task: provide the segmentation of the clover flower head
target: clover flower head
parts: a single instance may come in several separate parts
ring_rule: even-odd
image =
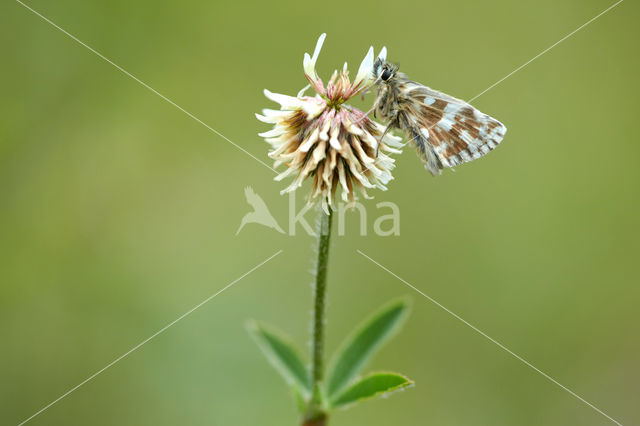
[[[293,191],[300,187],[307,178],[312,179],[312,188],[309,197],[309,203],[320,201],[327,214],[332,207],[335,193],[340,186],[342,200],[352,205],[357,200],[356,189],[366,198],[370,198],[365,189],[372,188],[387,189],[386,185],[393,177],[391,173],[395,160],[388,154],[398,154],[402,145],[399,138],[384,132],[385,126],[370,119],[361,111],[345,103],[351,98],[366,91],[373,83],[373,72],[374,55],[372,46],[362,62],[354,81],[350,80],[346,62],[341,72],[335,71],[325,86],[314,68],[326,36],[321,34],[312,57],[306,52],[303,61],[304,74],[310,83],[295,97],[273,93],[265,89],[265,97],[280,104],[280,110],[264,109],[262,115],[256,114],[258,120],[274,125],[273,129],[259,134],[273,147],[268,156],[275,160],[274,168],[286,164],[287,169],[274,178],[279,181],[291,176],[295,176],[290,185],[281,192],[285,193]],[[310,85],[317,94],[305,97],[304,92]],[[387,56],[384,47],[378,57]]]

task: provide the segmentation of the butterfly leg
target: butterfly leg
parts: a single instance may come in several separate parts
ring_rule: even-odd
[[[388,124],[381,137],[380,138],[376,147],[376,157],[377,159],[380,147],[380,146],[383,142],[384,138],[392,126],[392,124]]]
[[[365,119],[365,117],[368,117],[373,111],[374,117],[375,118],[377,118],[376,113],[376,111],[378,107],[380,102],[379,98],[377,98],[372,107],[365,113],[363,115],[360,119],[357,120],[355,124],[357,124]]]

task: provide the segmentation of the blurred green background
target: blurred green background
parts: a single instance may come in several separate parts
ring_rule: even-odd
[[[295,425],[297,412],[284,384],[263,359],[244,329],[244,321],[254,317],[282,327],[307,350],[313,239],[301,231],[293,238],[253,224],[235,236],[241,217],[250,210],[242,190],[250,184],[284,226],[289,207],[270,171],[12,0],[0,4],[0,386],[0,424],[17,424],[281,248],[285,252],[28,423],[42,425]],[[329,276],[330,299],[327,345],[331,351],[361,318],[394,296],[411,295],[415,306],[404,331],[376,357],[370,369],[393,369],[411,376],[418,385],[404,393],[335,414],[331,425],[603,425],[614,424],[355,252],[360,249],[623,424],[640,424],[639,225],[640,183],[638,124],[640,5],[628,0],[475,101],[474,105],[504,122],[510,128],[502,145],[485,158],[433,179],[409,148],[401,155],[391,188],[368,203],[371,231],[378,201],[393,201],[402,209],[400,237],[359,236],[357,214],[349,214],[346,236],[334,239]],[[269,128],[252,115],[273,104],[262,96],[262,88],[294,95],[304,84],[301,55],[312,50],[321,31],[329,34],[317,66],[324,79],[347,59],[354,73],[369,45],[389,47],[389,55],[414,79],[467,100],[614,3],[603,0],[443,2],[218,2],[31,0],[28,4],[264,161],[268,147],[256,134]]]

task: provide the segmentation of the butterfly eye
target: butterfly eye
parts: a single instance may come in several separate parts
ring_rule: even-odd
[[[387,81],[391,76],[391,71],[387,69],[384,69],[382,73],[381,78],[383,81]]]

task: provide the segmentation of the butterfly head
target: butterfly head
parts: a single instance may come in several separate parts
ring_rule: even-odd
[[[398,65],[390,63],[385,60],[379,57],[375,62],[373,68],[373,76],[375,80],[378,84],[382,83],[386,83],[394,77],[398,71]]]

